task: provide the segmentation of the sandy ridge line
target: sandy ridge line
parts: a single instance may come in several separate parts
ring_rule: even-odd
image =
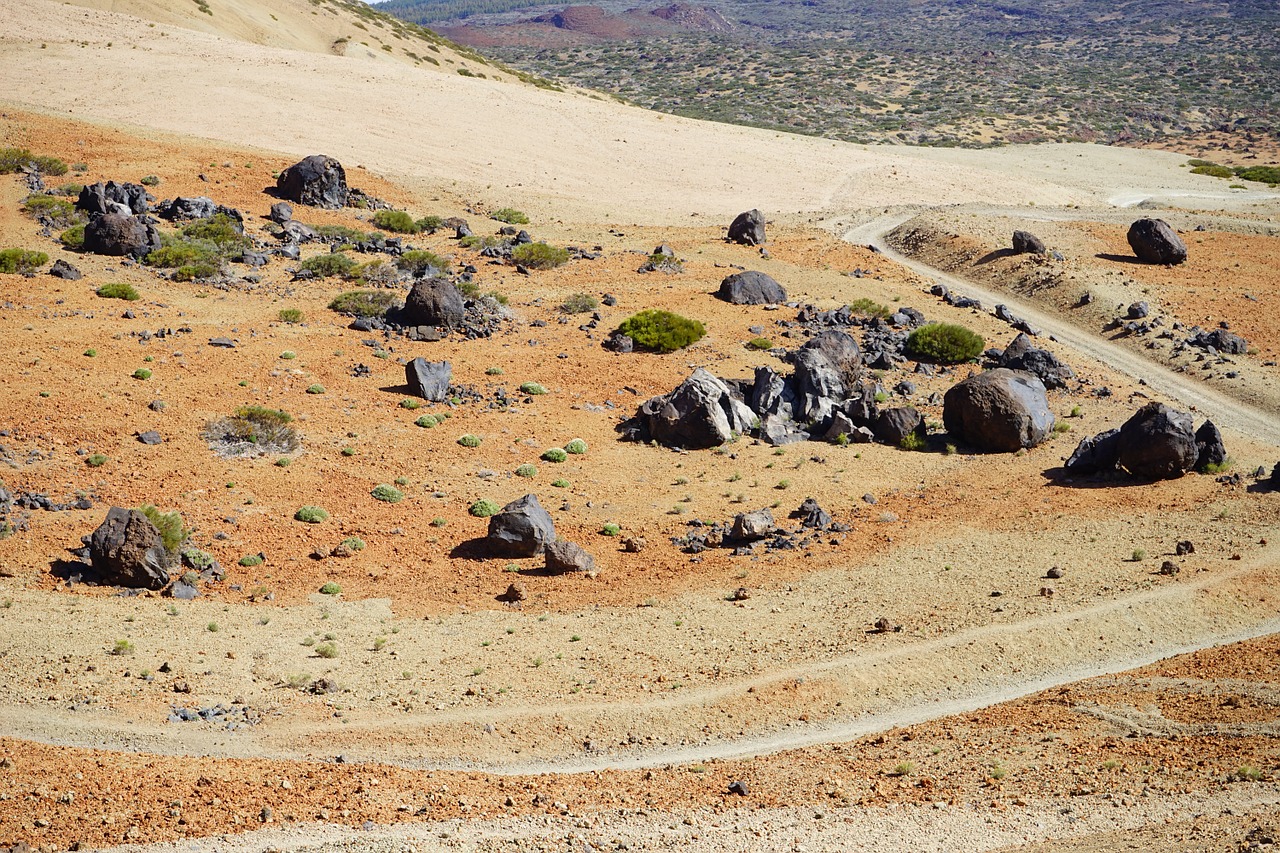
[[[1238,569],[1192,582],[1160,587],[1076,611],[1066,611],[1001,625],[986,625],[896,649],[847,656],[819,664],[793,667],[659,701],[536,706],[491,714],[473,710],[397,718],[396,731],[403,743],[417,729],[428,743],[432,731],[451,726],[472,730],[483,721],[504,724],[583,719],[644,729],[644,716],[660,718],[679,708],[711,707],[765,686],[812,681],[841,692],[854,714],[842,721],[796,724],[734,739],[651,750],[628,756],[607,755],[496,762],[441,760],[405,752],[406,748],[384,744],[362,752],[329,735],[356,735],[386,726],[382,720],[336,725],[274,728],[266,732],[239,732],[216,741],[204,730],[182,730],[166,724],[94,723],[80,715],[24,707],[4,709],[0,735],[49,744],[174,755],[191,754],[288,760],[327,760],[342,751],[348,761],[389,764],[414,769],[466,770],[505,775],[594,772],[746,758],[858,737],[986,707],[1087,678],[1111,675],[1175,655],[1280,632],[1280,616],[1242,588],[1251,582],[1274,583],[1280,573],[1280,543]],[[925,660],[970,677],[967,683],[946,687]],[[1103,632],[1115,648],[1100,663],[1091,638]],[[906,687],[883,700],[870,696],[871,687],[882,682]],[[1003,665],[1006,647],[1019,647],[1021,666]],[[1018,678],[1024,668],[1038,674]]]
[[[844,232],[841,238],[849,242],[870,245],[887,258],[919,274],[991,304],[1002,303],[1062,344],[1117,371],[1144,382],[1147,386],[1211,418],[1219,425],[1280,447],[1280,420],[1276,416],[1191,380],[1119,345],[1098,337],[1070,322],[1010,295],[991,290],[971,280],[942,270],[902,254],[888,243],[887,236],[893,229],[923,212],[916,210],[885,215]],[[1023,216],[1027,211],[1016,208],[986,208],[975,212],[1004,216]],[[1064,220],[1089,220],[1092,214],[1082,212],[1061,215]]]

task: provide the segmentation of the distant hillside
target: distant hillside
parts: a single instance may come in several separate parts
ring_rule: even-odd
[[[394,0],[381,8],[414,20],[431,20],[452,38],[477,46],[529,72],[622,96],[638,104],[670,113],[857,141],[953,145],[1072,140],[1139,143],[1224,132],[1243,137],[1275,134],[1280,124],[1280,7],[1272,0],[1017,0],[721,0],[713,8],[732,26],[719,31],[687,25],[678,32],[610,31],[610,27],[556,25],[572,9],[562,6],[528,6],[521,0]],[[602,0],[598,20],[610,24],[652,10],[624,0]]]
[[[130,15],[164,24],[237,39],[265,46],[339,55],[379,62],[395,62],[452,73],[497,79],[520,80],[547,88],[551,84],[492,61],[470,47],[460,45],[418,24],[407,22],[358,0],[175,0],[67,0],[75,5]]]

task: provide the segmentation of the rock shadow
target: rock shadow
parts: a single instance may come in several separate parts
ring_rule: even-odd
[[[974,262],[975,266],[985,265],[1005,257],[1011,257],[1017,254],[1013,249],[1008,247],[996,250],[988,253]]]
[[[1077,489],[1108,489],[1144,486],[1156,481],[1139,478],[1122,471],[1087,474],[1072,473],[1063,466],[1057,466],[1043,470],[1042,475],[1046,481],[1045,486],[1058,486]]]
[[[1109,253],[1096,253],[1095,257],[1102,260],[1141,266],[1148,266],[1150,265],[1135,256],[1129,255],[1121,255]]]

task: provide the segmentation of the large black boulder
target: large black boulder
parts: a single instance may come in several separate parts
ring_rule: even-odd
[[[849,396],[862,374],[861,352],[856,341],[847,333],[836,330],[827,330],[813,337],[792,356],[794,368],[793,380],[796,397],[795,419],[824,427],[841,403]]]
[[[432,402],[440,402],[446,399],[452,376],[452,370],[450,361],[432,362],[418,356],[405,365],[406,381],[412,394]]]
[[[1001,367],[1033,374],[1042,381],[1047,389],[1064,388],[1069,380],[1075,379],[1074,373],[1070,367],[1063,363],[1051,352],[1035,347],[1027,334],[1021,332],[1004,351],[1000,360]]]
[[[1152,479],[1170,479],[1179,477],[1196,465],[1198,452],[1192,418],[1189,413],[1176,411],[1164,404],[1152,402],[1139,409],[1120,429],[1118,441],[1118,464],[1135,476]]]
[[[149,202],[154,201],[154,197],[150,196],[145,187],[138,184],[129,183],[117,184],[114,180],[105,183],[99,182],[82,188],[76,203],[76,208],[90,214],[120,213],[139,214],[146,213],[149,209]]]
[[[877,441],[894,446],[900,446],[907,437],[914,434],[923,439],[926,433],[925,423],[919,412],[913,407],[907,406],[881,410],[872,428]]]
[[[718,297],[733,304],[774,304],[786,302],[787,297],[785,289],[775,280],[766,274],[756,271],[746,271],[728,276],[721,282],[718,293]]]
[[[1248,343],[1244,338],[1224,329],[1219,328],[1209,332],[1201,331],[1188,340],[1190,344],[1199,348],[1206,349],[1211,348],[1219,353],[1228,354],[1246,354],[1248,350]]]
[[[281,172],[277,180],[277,193],[283,199],[297,203],[328,209],[340,209],[346,206],[349,196],[344,168],[338,160],[322,155],[312,155],[287,168]]]
[[[1143,218],[1132,223],[1127,234],[1127,240],[1134,253],[1141,261],[1152,264],[1175,265],[1184,262],[1187,257],[1187,248],[1174,229],[1162,219]]]
[[[170,557],[163,544],[159,531],[141,511],[112,507],[102,523],[91,536],[89,545],[91,564],[99,579],[104,583],[132,588],[161,589],[168,585]]]
[[[1049,408],[1044,384],[1033,375],[1004,368],[997,368],[971,377],[950,388],[945,394],[943,419],[947,431],[967,443],[988,452],[1011,452],[1038,445],[1050,435],[1054,425],[1054,416]]]
[[[1118,464],[1119,444],[1119,429],[1111,429],[1083,439],[1065,463],[1065,469],[1072,474],[1081,474],[1085,475],[1115,470]]]
[[[1032,233],[1022,230],[1014,230],[1012,237],[1012,249],[1015,254],[1044,254],[1046,250],[1045,244]]]
[[[556,540],[553,520],[533,494],[527,494],[505,506],[500,512],[490,517],[487,537],[485,541],[487,551],[495,556],[514,557],[530,557],[542,552],[546,545]]]
[[[738,214],[729,227],[728,236],[729,241],[747,245],[762,245],[765,241],[765,217],[757,208]]]
[[[693,449],[715,447],[749,431],[757,419],[751,409],[733,395],[727,384],[704,369],[699,367],[691,376],[669,394],[652,398],[641,405],[637,415],[649,437],[665,445]]]
[[[403,326],[430,326],[442,328],[455,328],[462,325],[466,316],[465,300],[456,286],[446,279],[430,278],[416,281],[407,298],[399,319]]]
[[[1206,420],[1195,433],[1195,440],[1197,451],[1195,466],[1197,470],[1204,471],[1210,466],[1221,466],[1225,464],[1228,457],[1221,432],[1212,421]]]
[[[156,226],[140,217],[117,213],[108,213],[91,217],[85,228],[84,249],[91,253],[112,256],[129,256],[140,258],[161,247],[161,237]]]

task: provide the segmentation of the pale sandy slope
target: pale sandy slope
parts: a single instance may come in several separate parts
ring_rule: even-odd
[[[1061,205],[1104,201],[1119,186],[1191,188],[1202,180],[1184,174],[1181,155],[1063,146],[998,153],[871,148],[759,130],[683,120],[580,95],[569,95],[379,62],[272,48],[172,26],[153,26],[140,18],[41,0],[7,0],[0,8],[0,90],[11,103],[91,120],[198,136],[300,154],[323,152],[406,180],[424,193],[444,189],[484,203],[524,205],[543,219],[620,222],[688,222],[690,213],[724,216],[755,206],[777,216],[899,205],[998,201],[1003,204]]]

